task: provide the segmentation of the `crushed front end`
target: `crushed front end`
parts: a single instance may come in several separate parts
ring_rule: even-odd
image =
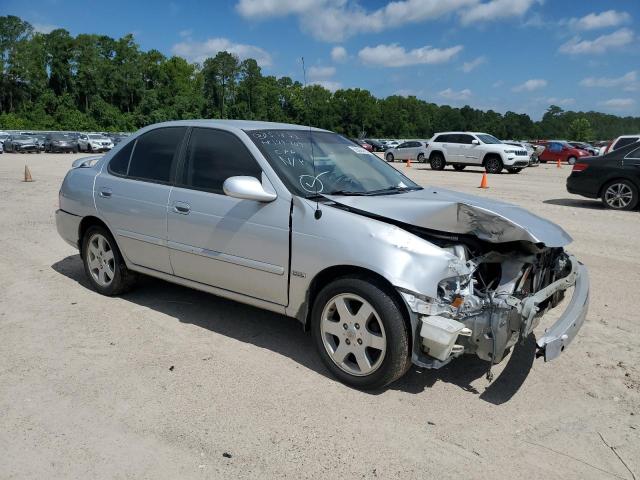
[[[573,287],[572,295],[564,312],[537,342],[538,354],[549,361],[557,357],[573,339],[584,322],[588,310],[589,282],[587,269],[561,247],[552,248],[527,242],[488,243],[469,236],[441,235],[421,229],[412,232],[438,245],[465,265],[467,273],[441,280],[438,285],[438,297],[432,298],[400,289],[401,294],[412,313],[413,345],[412,363],[425,368],[440,368],[455,358],[464,354],[474,354],[492,364],[499,363],[519,340],[524,341],[538,325],[543,315],[560,304],[568,290]]]

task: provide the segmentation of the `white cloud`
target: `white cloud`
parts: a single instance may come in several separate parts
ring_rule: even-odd
[[[618,26],[629,22],[631,18],[627,12],[618,12],[614,10],[610,10],[600,13],[592,13],[580,18],[572,18],[567,22],[569,26],[577,30],[592,30]]]
[[[183,57],[190,61],[203,62],[206,58],[213,57],[220,51],[226,51],[235,55],[241,59],[254,58],[261,67],[271,66],[272,60],[270,54],[262,48],[256,46],[243,44],[234,43],[228,39],[224,38],[211,38],[203,42],[191,41],[180,42],[174,45],[171,50],[173,54]]]
[[[573,38],[561,46],[558,50],[562,53],[574,55],[581,54],[601,54],[612,48],[617,48],[630,44],[634,39],[634,34],[629,28],[622,28],[610,34],[600,36],[593,40],[583,40],[577,36]]]
[[[545,79],[529,79],[523,83],[512,88],[513,92],[519,92],[528,91],[528,92],[540,89],[546,87],[548,83]]]
[[[491,0],[484,3],[479,3],[471,7],[460,11],[460,18],[463,25],[468,25],[480,22],[487,22],[499,20],[506,18],[517,17],[524,15],[538,0]]]
[[[450,88],[448,88],[439,92],[438,95],[449,100],[465,100],[471,97],[472,93],[470,89],[465,89],[458,91],[456,91]]]
[[[345,48],[341,46],[335,46],[331,51],[331,58],[336,62],[344,62],[349,57]]]
[[[193,32],[191,29],[185,29],[187,30],[182,30],[179,32],[179,36],[183,38],[186,38],[191,37],[191,36]]]
[[[504,81],[500,80],[497,81],[492,84],[493,89],[494,88],[498,88],[501,87],[504,83]]]
[[[297,16],[303,29],[318,39],[329,42],[341,41],[351,36],[363,33],[377,33],[387,29],[438,19],[446,15],[471,7],[479,6],[479,0],[398,0],[389,2],[382,7],[374,10],[367,10],[358,3],[345,0],[239,0],[236,6],[237,11],[245,18],[256,20],[293,15]],[[538,0],[508,0],[518,3],[532,3]],[[501,3],[506,0],[493,0]]]
[[[635,91],[640,89],[640,81],[638,81],[638,76],[636,71],[631,71],[620,77],[587,77],[580,81],[581,86],[592,88],[596,87],[607,88],[622,88],[626,91]]]
[[[366,47],[359,51],[358,55],[363,64],[388,67],[400,67],[423,64],[434,64],[447,62],[464,48],[460,45],[442,49],[434,48],[430,46],[426,46],[408,51],[403,47],[397,44],[393,44],[387,45],[381,44],[375,47]]]
[[[33,23],[32,26],[35,32],[41,33],[43,34],[47,34],[54,30],[61,28],[61,27],[51,24]]]
[[[461,68],[463,72],[468,73],[470,72],[479,66],[485,63],[486,63],[486,57],[482,56],[480,56],[473,60],[468,62],[464,62]]]
[[[635,105],[635,100],[631,98],[613,98],[599,103],[600,105],[611,109],[618,110],[625,110],[629,109]]]
[[[331,66],[324,67],[320,66],[311,66],[308,71],[308,75],[310,80],[317,80],[326,79],[332,77],[336,72],[336,68]]]

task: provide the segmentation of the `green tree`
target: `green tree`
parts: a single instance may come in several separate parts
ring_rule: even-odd
[[[592,132],[590,122],[586,118],[582,117],[581,118],[577,118],[570,123],[569,128],[569,135],[571,139],[579,141],[586,141],[592,138]]]

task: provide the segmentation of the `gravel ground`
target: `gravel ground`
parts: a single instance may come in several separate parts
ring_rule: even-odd
[[[518,175],[491,175],[488,190],[478,190],[479,170],[433,172],[423,165],[397,166],[421,184],[442,186],[517,203],[562,225],[576,239],[570,248],[590,269],[592,285],[590,314],[576,341],[560,358],[549,364],[533,359],[533,342],[528,342],[495,368],[496,378],[491,384],[484,377],[487,364],[465,357],[438,371],[413,370],[382,393],[370,394],[350,389],[332,380],[315,355],[311,339],[294,320],[153,279],[145,279],[136,291],[118,299],[100,296],[87,287],[78,253],[62,241],[55,231],[54,214],[60,182],[76,155],[0,155],[0,433],[0,479],[13,478],[462,478],[630,478],[640,475],[640,339],[637,300],[640,284],[639,213],[605,211],[599,203],[567,194],[563,184],[570,169],[548,165],[529,169]],[[25,161],[30,165],[34,183],[21,182]]]

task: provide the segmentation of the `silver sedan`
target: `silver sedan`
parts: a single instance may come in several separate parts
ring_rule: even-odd
[[[437,188],[423,188],[365,149],[332,132],[287,124],[214,120],[169,122],[150,126],[132,135],[104,156],[78,160],[63,181],[56,219],[59,235],[80,251],[91,287],[103,295],[117,295],[133,288],[138,274],[145,274],[297,318],[312,335],[321,359],[338,380],[357,388],[378,389],[401,377],[412,364],[425,368],[440,368],[463,354],[476,355],[491,365],[500,362],[518,340],[529,336],[546,312],[559,304],[568,288],[575,287],[560,318],[537,340],[538,354],[550,361],[559,355],[578,333],[587,312],[589,285],[586,268],[563,248],[572,241],[563,229],[518,207]]]

